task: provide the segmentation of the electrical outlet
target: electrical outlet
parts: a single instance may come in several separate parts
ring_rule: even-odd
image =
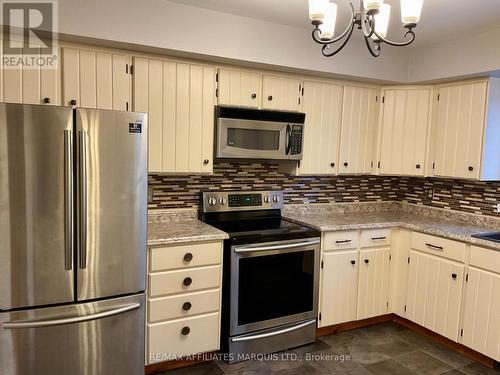
[[[496,210],[497,213],[500,213],[500,203],[497,203]]]

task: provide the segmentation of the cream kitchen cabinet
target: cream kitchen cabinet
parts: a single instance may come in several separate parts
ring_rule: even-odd
[[[465,268],[464,264],[412,249],[410,253],[410,260],[407,293],[407,305],[406,318],[454,341],[458,341],[460,314],[461,310],[463,282],[465,275]]]
[[[74,105],[87,108],[107,109],[127,111],[131,109],[131,78],[130,57],[124,54],[69,48],[62,48],[62,105]]]
[[[217,73],[217,97],[219,105],[238,106],[243,107],[260,108],[262,101],[262,74],[254,72],[220,68]]]
[[[500,252],[475,246],[471,246],[470,265],[467,278],[465,295],[463,326],[461,343],[500,362],[500,256]]]
[[[174,62],[163,60],[134,57],[134,110],[149,112],[149,171],[154,172],[203,174],[213,172],[213,166],[214,107],[215,103],[215,67],[209,66]]]
[[[378,170],[380,174],[391,175],[406,175],[423,176],[425,168],[430,111],[431,88],[416,87],[406,88],[386,88],[382,90],[382,102],[378,151],[379,161]]]
[[[262,108],[266,109],[292,111],[300,111],[301,107],[301,96],[302,82],[298,79],[280,76],[268,75],[263,75],[262,94]]]
[[[357,287],[358,283],[358,263],[359,251],[357,250],[347,250],[323,252],[322,257],[321,283],[320,302],[319,308],[320,312],[320,319],[318,325],[322,327],[345,322],[356,320]]]
[[[0,101],[12,103],[37,104],[59,105],[61,101],[61,69],[60,64],[54,69],[43,69],[36,67],[2,68],[1,75],[1,84]]]
[[[474,81],[448,84],[438,87],[437,118],[435,122],[434,157],[434,176],[451,177],[486,180],[500,180],[500,160],[498,154],[500,147],[500,79],[493,78],[486,80]]]
[[[374,153],[377,123],[378,105],[379,90],[374,88],[344,85],[342,108],[342,122],[340,134],[339,174],[367,174],[371,172],[374,165]]]

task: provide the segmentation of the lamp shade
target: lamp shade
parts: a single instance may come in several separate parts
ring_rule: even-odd
[[[322,39],[330,39],[333,37],[335,28],[337,12],[337,4],[329,2],[326,8],[326,13],[323,22],[319,27],[320,31],[320,35]]]
[[[309,17],[311,21],[319,21],[323,22],[324,19],[327,11],[328,3],[329,5],[329,0],[309,0]]]
[[[391,7],[389,4],[382,4],[378,13],[374,15],[375,21],[375,30],[377,34],[384,38],[386,37],[388,28],[389,21],[390,17]],[[372,36],[376,40],[379,38],[375,35]]]
[[[401,16],[403,24],[415,24],[419,22],[421,11],[423,4],[423,0],[401,0]]]
[[[363,5],[364,9],[369,10],[379,10],[381,6],[384,2],[383,0],[363,0]]]

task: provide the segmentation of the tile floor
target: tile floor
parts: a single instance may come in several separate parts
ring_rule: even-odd
[[[214,375],[225,374],[280,375],[339,374],[362,375],[391,375],[402,374],[436,375],[440,374],[453,375],[500,375],[500,370],[492,370],[440,345],[426,337],[393,323],[384,323],[378,325],[321,337],[313,344],[301,347],[279,354],[280,360],[258,360],[243,362],[231,365],[221,361],[204,363],[167,372],[161,375]]]

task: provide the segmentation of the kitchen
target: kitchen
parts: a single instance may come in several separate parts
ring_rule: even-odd
[[[500,357],[500,218],[500,63],[493,47],[500,39],[496,23],[500,8],[494,1],[483,0],[476,16],[470,17],[467,2],[373,0],[354,2],[311,0],[239,2],[222,0],[87,1],[69,0],[51,3],[51,44],[21,48],[4,35],[0,98],[0,374],[221,373],[482,373],[498,373]],[[3,11],[25,9],[26,2],[3,2]],[[4,56],[17,56],[25,64],[10,66]],[[451,8],[457,22],[445,21]],[[33,67],[33,60],[51,65]],[[417,13],[411,4],[423,4]]]

